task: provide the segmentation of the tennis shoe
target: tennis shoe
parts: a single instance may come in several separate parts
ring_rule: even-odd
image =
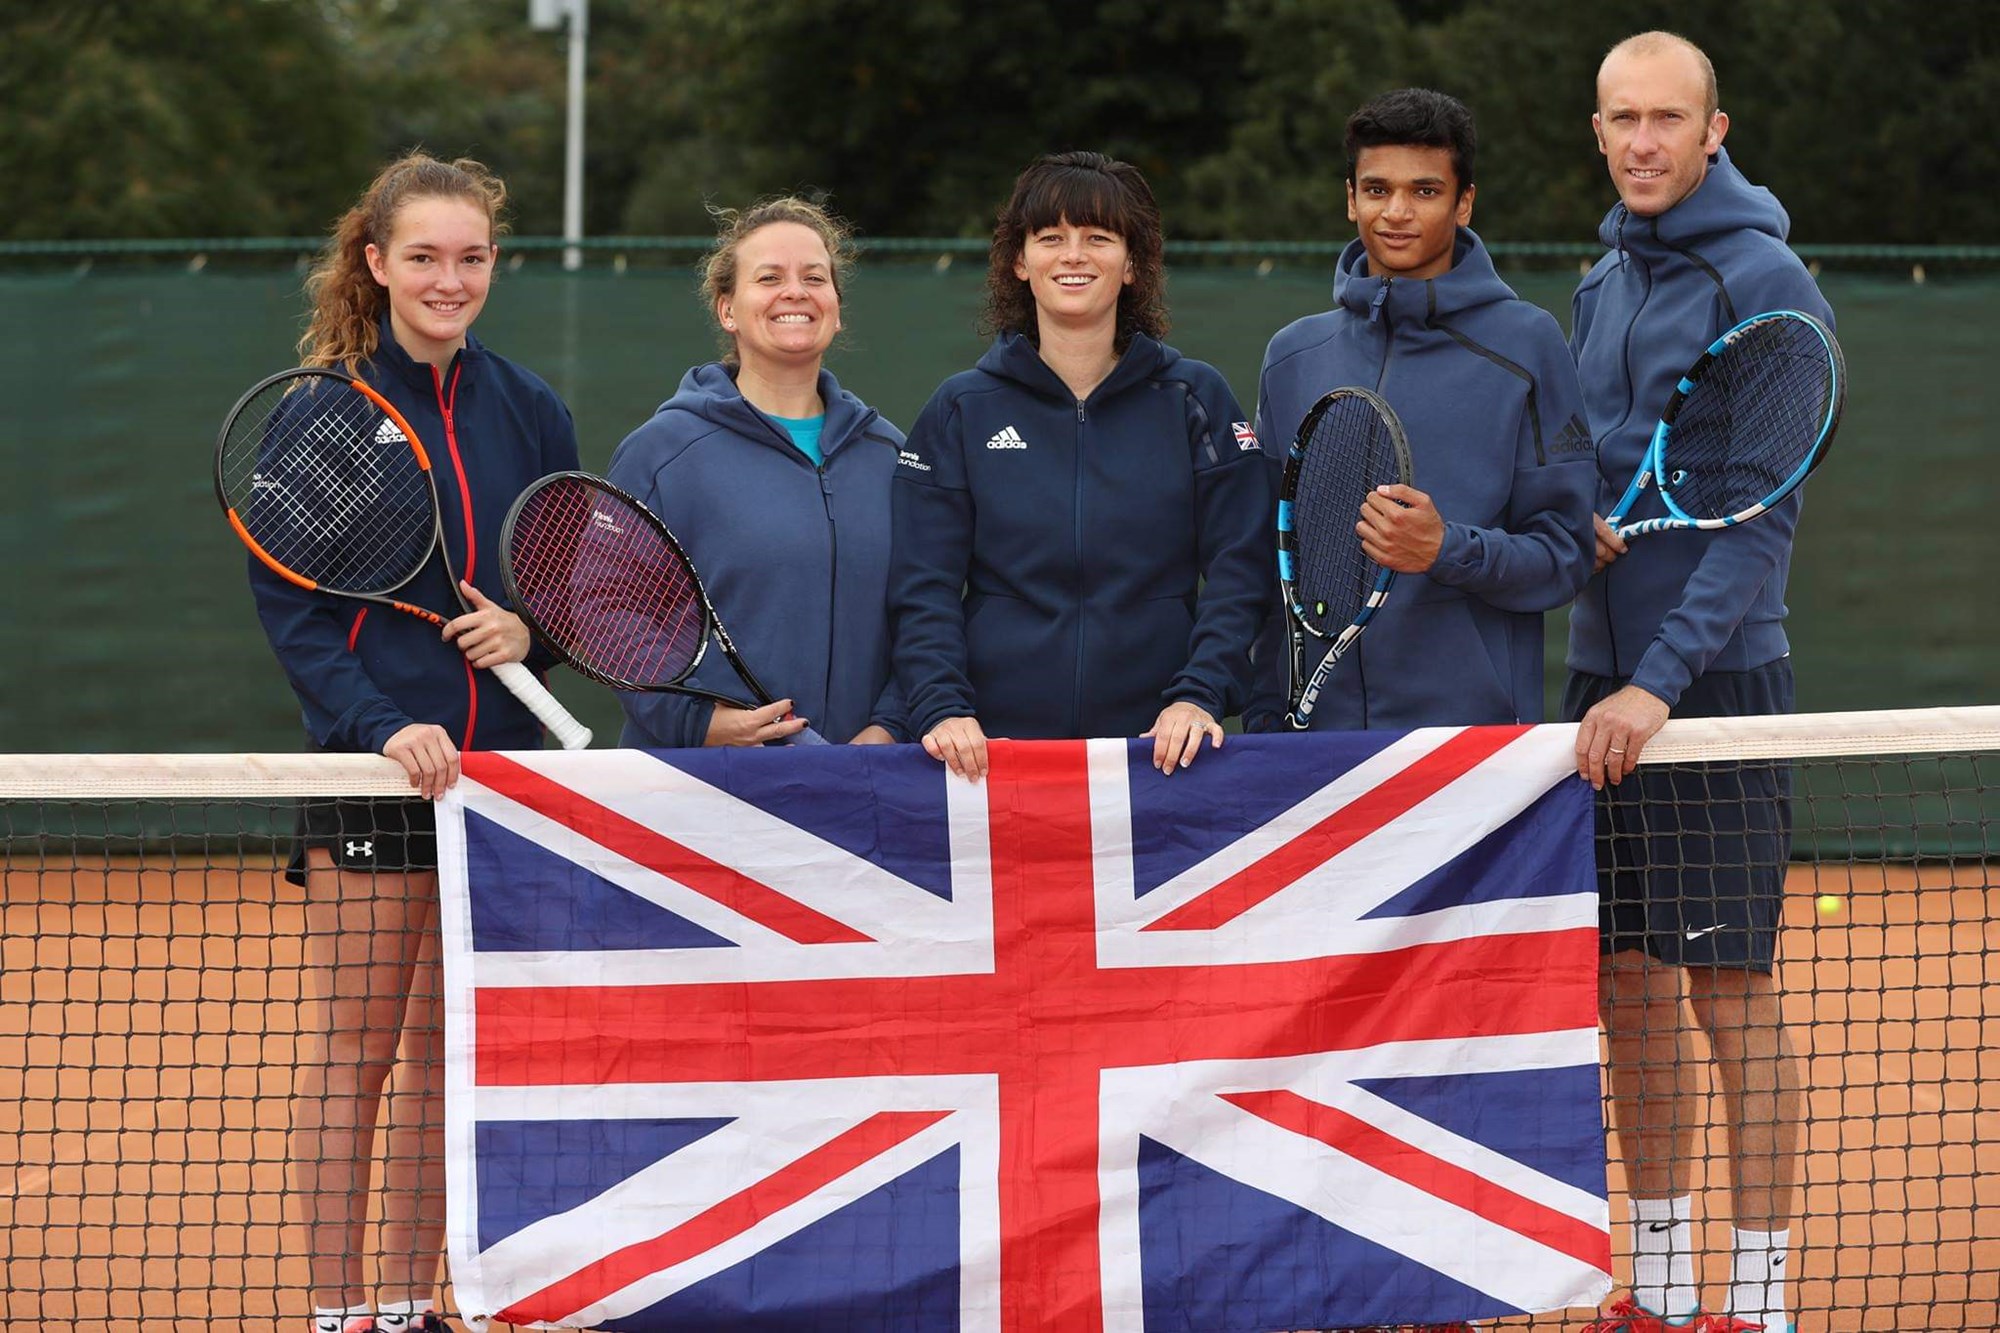
[[[433,1310],[414,1314],[383,1315],[369,1314],[352,1317],[343,1327],[343,1333],[451,1333],[450,1327],[442,1317]]]
[[[1614,1303],[1596,1320],[1585,1326],[1583,1333],[1762,1333],[1758,1326],[1726,1315],[1697,1311],[1684,1320],[1674,1321],[1647,1310],[1628,1294]]]

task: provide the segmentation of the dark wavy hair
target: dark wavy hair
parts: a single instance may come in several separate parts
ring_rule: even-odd
[[[1096,152],[1074,151],[1043,156],[1021,173],[1005,206],[999,211],[990,250],[987,294],[980,325],[983,333],[1021,333],[1038,344],[1039,334],[1034,301],[1028,284],[1013,272],[1030,234],[1062,223],[1107,229],[1125,241],[1135,278],[1120,289],[1115,347],[1122,354],[1134,333],[1163,338],[1170,326],[1165,296],[1164,241],[1159,208],[1147,183],[1138,168]]]

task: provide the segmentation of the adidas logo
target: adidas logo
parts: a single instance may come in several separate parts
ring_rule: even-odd
[[[385,418],[379,425],[374,434],[374,442],[378,444],[407,443],[407,438],[397,426],[393,420]]]
[[[1595,446],[1587,425],[1580,416],[1573,415],[1556,438],[1549,452],[1556,456],[1594,452]]]
[[[1014,426],[1004,427],[985,442],[988,449],[1008,449],[1023,450],[1027,448],[1027,443]]]

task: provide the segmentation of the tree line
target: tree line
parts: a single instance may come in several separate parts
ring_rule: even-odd
[[[1613,196],[1588,130],[1594,71],[1605,48],[1647,20],[1628,7],[1580,6],[1573,0],[1105,0],[997,6],[950,0],[592,0],[588,49],[586,231],[596,236],[706,233],[706,208],[780,190],[824,194],[868,236],[983,236],[1016,171],[1043,150],[1094,147],[1140,164],[1156,187],[1172,236],[1189,239],[1329,240],[1344,233],[1342,121],[1362,99],[1413,83],[1450,91],[1474,108],[1481,136],[1476,224],[1487,236],[1521,242],[1587,240]],[[382,161],[410,146],[486,160],[510,181],[518,233],[561,231],[565,37],[531,30],[522,0],[7,0],[0,7],[0,237],[14,239],[307,235],[322,232]],[[1668,18],[1715,61],[1735,160],[1787,204],[1796,242],[1982,245],[2000,237],[1992,210],[1975,203],[2000,175],[2000,6],[1983,0],[1682,0]]]

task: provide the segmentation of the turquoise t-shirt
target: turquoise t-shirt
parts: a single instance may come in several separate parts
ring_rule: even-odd
[[[771,419],[789,434],[795,446],[817,467],[822,466],[823,458],[820,445],[825,419],[823,415],[807,418],[790,418],[772,415]]]

